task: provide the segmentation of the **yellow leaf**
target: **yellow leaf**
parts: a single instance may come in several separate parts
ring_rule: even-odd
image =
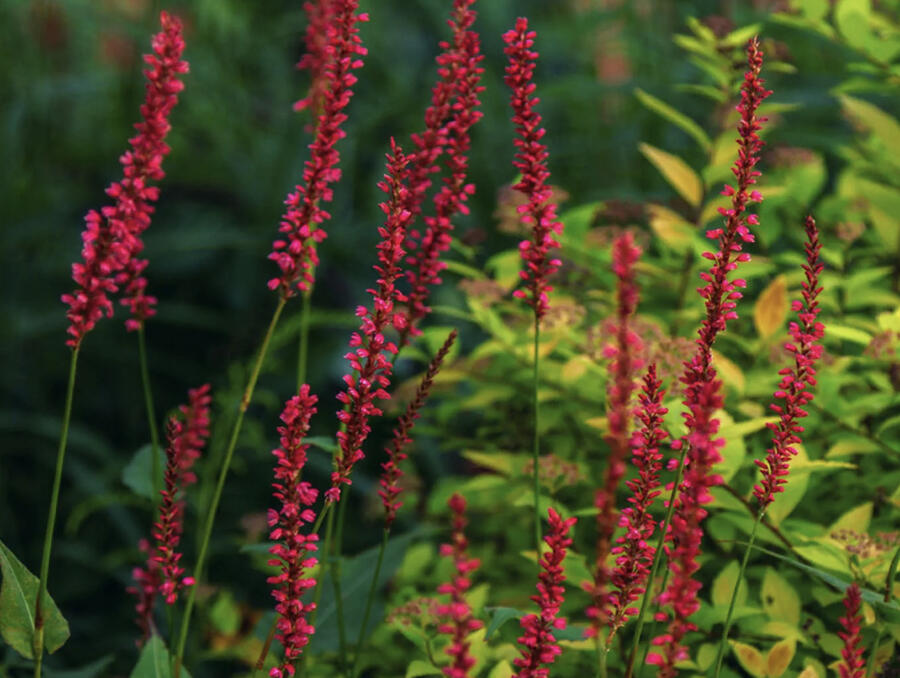
[[[789,307],[786,279],[784,275],[778,275],[761,294],[756,303],[753,310],[754,321],[758,334],[763,338],[768,338],[777,332],[784,324]]]
[[[801,613],[801,606],[799,596],[789,582],[773,569],[767,568],[764,575],[761,590],[761,596],[763,607],[770,618],[787,622],[794,625],[799,624]]]
[[[512,666],[505,660],[504,660],[495,665],[488,676],[488,678],[511,678],[514,674]]]
[[[595,417],[592,417],[585,420],[585,424],[594,428],[598,429],[600,432],[605,433],[609,431],[609,426],[607,417],[603,416],[599,416]]]
[[[761,653],[751,646],[735,641],[731,641],[732,649],[742,667],[755,678],[765,678],[766,674],[766,664]]]
[[[807,666],[798,676],[797,678],[819,678],[818,674],[815,669],[811,666]]]
[[[796,642],[793,638],[789,638],[776,643],[770,650],[766,658],[767,674],[768,678],[779,678],[786,671],[792,660],[795,654],[796,648]]]
[[[712,352],[713,362],[713,366],[722,379],[725,384],[732,386],[737,390],[739,394],[744,393],[745,384],[746,380],[744,374],[738,365],[714,349]]]
[[[645,143],[639,145],[640,151],[660,172],[669,184],[693,207],[699,206],[703,195],[703,185],[700,178],[693,169],[677,156],[668,153]]]
[[[734,590],[738,582],[738,577],[740,566],[736,560],[732,560],[717,576],[713,582],[711,592],[711,599],[714,605],[718,607],[729,605]],[[740,586],[736,601],[737,606],[743,605],[747,598],[747,594],[745,582],[741,579]]]
[[[863,533],[867,532],[872,516],[873,508],[873,502],[867,502],[846,512],[832,524],[828,531],[828,534],[841,530],[852,530],[859,533]]]
[[[655,235],[667,245],[678,252],[683,252],[690,246],[694,229],[681,215],[674,211],[658,205],[652,204],[648,206],[650,226]]]
[[[569,360],[562,366],[561,373],[562,379],[566,382],[576,381],[586,374],[593,362],[586,355],[576,355]]]

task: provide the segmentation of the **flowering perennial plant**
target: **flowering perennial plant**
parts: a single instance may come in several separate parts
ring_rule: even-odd
[[[278,230],[284,236],[274,241],[269,259],[275,261],[280,270],[280,275],[269,280],[268,287],[285,299],[294,296],[297,290],[309,290],[313,283],[313,269],[319,263],[315,246],[327,236],[320,225],[331,216],[321,205],[332,200],[333,194],[331,185],[340,179],[341,172],[338,167],[340,156],[335,144],[347,135],[341,126],[347,118],[344,110],[353,95],[352,87],[358,81],[352,71],[362,67],[366,49],[362,45],[357,24],[368,20],[368,14],[357,12],[358,0],[330,0],[327,12],[324,7],[317,10],[323,14],[316,30],[325,27],[327,44],[318,54],[317,59],[327,57],[322,77],[322,111],[319,116],[314,139],[310,146],[310,158],[306,161],[302,181],[285,200],[287,207]]]
[[[418,149],[411,174],[408,210],[415,216],[419,213],[424,193],[429,186],[428,175],[437,170],[435,165],[441,146],[446,150],[448,174],[433,200],[434,215],[424,217],[425,229],[421,236],[416,229],[411,229],[406,244],[408,250],[406,278],[409,285],[407,325],[401,333],[401,345],[408,337],[419,334],[415,324],[431,311],[427,304],[431,287],[441,283],[440,273],[447,266],[439,259],[451,244],[452,219],[457,213],[468,214],[467,200],[475,191],[474,184],[467,183],[468,155],[471,145],[470,130],[484,115],[476,108],[481,104],[478,97],[484,88],[480,83],[482,72],[479,34],[470,29],[477,15],[471,8],[476,0],[454,0],[453,18],[449,21],[453,34],[453,45],[442,43],[444,53],[438,57],[440,80],[433,90],[432,104],[426,113],[426,130],[424,134],[414,136],[413,140]],[[450,119],[443,127],[439,126],[451,97],[455,97],[449,107]]]
[[[605,355],[612,359],[609,367],[608,408],[607,417],[610,431],[605,438],[609,451],[603,484],[595,493],[595,506],[598,510],[597,521],[597,555],[593,582],[585,586],[592,598],[592,604],[586,612],[592,623],[589,635],[595,635],[606,621],[610,603],[609,586],[611,571],[607,563],[617,522],[616,491],[626,468],[625,461],[629,446],[629,429],[632,412],[630,407],[636,371],[642,367],[638,355],[642,348],[641,339],[629,324],[637,306],[640,292],[635,281],[634,267],[642,253],[629,231],[615,239],[612,247],[613,270],[617,279],[616,343],[606,348]]]
[[[544,540],[550,549],[540,557],[540,572],[537,585],[538,593],[530,598],[540,607],[540,613],[526,615],[519,620],[525,634],[519,638],[521,656],[513,661],[518,670],[515,678],[548,678],[549,666],[562,651],[553,635],[553,629],[565,629],[566,619],[558,615],[564,600],[564,577],[562,563],[573,540],[567,535],[576,521],[574,517],[563,520],[556,510],[551,507],[548,511],[549,521],[549,531]]]
[[[514,142],[517,149],[513,165],[521,174],[521,180],[513,187],[528,197],[528,203],[519,208],[523,224],[532,228],[532,239],[520,242],[520,250],[525,266],[520,275],[528,290],[517,290],[514,295],[525,300],[533,308],[538,321],[544,316],[549,306],[547,294],[553,289],[548,280],[557,270],[561,263],[559,259],[551,258],[550,251],[560,246],[555,237],[562,233],[563,224],[556,219],[557,207],[551,198],[552,192],[548,184],[550,173],[547,164],[549,154],[547,148],[541,141],[546,131],[541,126],[541,116],[534,108],[540,100],[533,95],[536,88],[533,78],[538,53],[532,49],[537,32],[528,29],[528,19],[520,17],[513,29],[504,34],[504,52],[509,58],[504,80],[513,92],[510,101],[514,113],[513,120],[519,137]]]
[[[841,661],[838,665],[839,678],[865,678],[865,662],[863,658],[864,649],[861,644],[861,636],[862,616],[860,612],[861,604],[861,593],[858,585],[854,583],[848,587],[843,600],[845,615],[839,620],[843,630],[837,633],[843,643],[843,648],[841,652]]]
[[[785,344],[785,349],[794,356],[794,364],[779,371],[781,378],[775,398],[782,400],[784,404],[771,404],[771,408],[779,417],[779,421],[766,424],[773,433],[773,441],[765,461],[755,460],[762,473],[762,482],[754,487],[754,492],[762,512],[774,501],[776,494],[784,491],[791,459],[797,452],[793,446],[801,442],[800,435],[805,429],[797,422],[808,414],[803,408],[811,402],[814,397],[810,390],[816,386],[816,361],[821,357],[823,349],[819,343],[824,336],[824,325],[816,319],[820,311],[817,298],[822,289],[819,285],[819,277],[823,269],[819,256],[821,246],[818,239],[818,230],[814,219],[809,215],[805,221],[807,240],[805,247],[807,260],[803,267],[806,279],[802,284],[802,300],[793,301],[793,310],[798,313],[798,321],[790,322],[789,331],[792,341]]]
[[[387,155],[387,173],[379,186],[390,198],[380,206],[386,217],[386,223],[378,229],[382,239],[378,246],[379,264],[374,267],[379,276],[376,287],[368,290],[373,298],[372,308],[357,307],[357,316],[363,319],[359,332],[353,332],[350,342],[351,351],[345,355],[354,373],[345,375],[346,390],[338,395],[338,400],[347,407],[336,415],[346,429],[338,433],[339,452],[332,476],[332,487],[325,492],[329,502],[340,499],[341,485],[351,483],[349,476],[355,463],[364,457],[362,446],[370,431],[369,418],[383,414],[374,402],[391,398],[387,391],[393,367],[391,357],[398,352],[397,345],[384,337],[390,326],[402,331],[406,320],[403,314],[394,310],[394,301],[402,301],[406,298],[396,290],[395,283],[400,274],[400,263],[404,254],[402,247],[411,215],[404,206],[407,200],[408,158],[392,138],[391,153]]]
[[[637,609],[631,606],[646,590],[647,581],[656,550],[649,542],[656,528],[656,523],[650,510],[660,492],[660,475],[663,457],[658,448],[668,435],[662,428],[667,409],[661,405],[666,391],[661,388],[662,382],[657,376],[655,364],[651,364],[644,377],[637,412],[642,427],[632,437],[633,464],[638,471],[638,477],[625,483],[633,495],[628,498],[629,506],[622,511],[618,526],[625,528],[625,533],[616,539],[617,545],[610,550],[616,557],[616,566],[610,577],[615,590],[610,593],[609,633],[607,645],[630,616],[637,613]]]
[[[318,120],[323,110],[323,105],[331,83],[329,79],[328,68],[335,53],[330,40],[333,35],[331,27],[335,14],[335,0],[309,0],[302,5],[307,18],[305,37],[306,51],[297,64],[297,69],[309,71],[311,79],[310,87],[307,96],[293,104],[295,112],[310,109],[314,119]]]
[[[457,337],[457,331],[453,329],[430,363],[416,391],[405,412],[399,419],[397,427],[393,431],[393,438],[386,452],[389,459],[381,464],[383,470],[380,480],[381,488],[378,492],[385,509],[385,527],[390,529],[396,517],[396,513],[402,504],[399,500],[401,492],[400,480],[403,474],[400,465],[407,457],[405,448],[411,441],[410,434],[421,409],[425,404],[434,381],[445,359]]]
[[[276,636],[284,648],[284,657],[277,667],[272,668],[269,675],[275,678],[295,675],[294,663],[300,656],[314,630],[306,616],[315,609],[315,603],[302,601],[302,595],[316,583],[308,574],[311,567],[316,566],[317,534],[302,534],[302,528],[316,519],[312,507],[318,496],[318,491],[308,482],[299,480],[306,462],[308,445],[304,443],[311,417],[316,411],[317,398],[309,392],[309,386],[304,384],[297,395],[288,400],[281,415],[283,425],[279,427],[280,447],[272,451],[276,459],[273,497],[281,504],[279,510],[269,509],[268,522],[271,529],[270,538],[274,543],[270,548],[271,558],[269,565],[280,568],[280,572],[266,579],[273,587],[272,594],[276,601],[275,609],[278,616]]]
[[[452,559],[455,572],[450,582],[442,584],[437,588],[438,594],[450,595],[450,604],[440,604],[437,609],[439,633],[451,636],[451,642],[445,653],[453,659],[449,666],[442,668],[442,673],[450,678],[467,678],[470,669],[476,662],[469,652],[470,647],[467,638],[469,634],[483,626],[481,621],[473,617],[471,608],[464,598],[471,585],[470,574],[480,566],[480,560],[468,556],[468,540],[465,534],[465,528],[469,521],[465,518],[466,501],[460,494],[454,494],[447,503],[453,514],[452,525],[453,529],[451,543],[441,545],[440,550],[441,555]]]
[[[122,291],[121,303],[129,307],[132,317],[125,323],[129,330],[139,329],[145,319],[154,315],[155,298],[146,294],[147,281],[143,276],[148,261],[136,258],[143,249],[142,234],[150,224],[154,202],[159,198],[159,189],[150,183],[163,179],[162,162],[170,150],[164,140],[170,129],[168,118],[178,99],[177,95],[184,87],[178,76],[188,71],[188,64],[180,58],[184,48],[181,21],[163,11],[160,16],[162,31],[154,36],[152,42],[153,53],[143,57],[149,67],[144,73],[147,80],[145,100],[140,109],[142,120],[134,125],[139,134],[129,140],[131,148],[120,157],[124,177],[107,188],[106,193],[115,202],[98,211],[92,210],[85,217],[86,227],[82,234],[82,262],[73,264],[72,270],[77,289],[61,298],[69,306],[67,317],[69,321],[67,345],[78,349],[84,337],[104,315],[111,317],[114,309],[109,295]]]

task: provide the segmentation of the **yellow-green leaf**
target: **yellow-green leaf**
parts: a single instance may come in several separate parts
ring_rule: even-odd
[[[720,353],[716,350],[712,350],[713,366],[726,385],[732,386],[739,394],[743,394],[746,382],[744,373],[738,365]]]
[[[798,676],[798,678],[819,678],[818,674],[813,666],[807,666]]]
[[[496,664],[489,674],[487,678],[511,678],[514,674],[513,668],[505,659]]]
[[[799,624],[801,613],[801,607],[799,595],[786,579],[771,568],[766,568],[761,589],[761,598],[764,610],[771,619],[780,620],[795,625]]]
[[[436,675],[441,675],[441,670],[427,661],[417,659],[412,661],[408,666],[405,676],[407,678],[418,678],[423,676]]]
[[[769,338],[783,327],[789,308],[786,279],[784,275],[778,275],[763,291],[755,304],[753,313],[754,321],[758,334],[763,338]]]
[[[738,577],[740,568],[739,564],[736,560],[732,560],[717,576],[713,581],[711,593],[711,599],[714,605],[718,607],[729,605],[735,588],[738,583]],[[747,596],[746,582],[741,579],[736,602],[736,606],[741,606],[746,602]]]
[[[667,245],[678,252],[684,252],[691,245],[694,229],[680,214],[667,208],[651,203],[648,207],[650,225],[655,235]]]
[[[791,514],[802,499],[808,487],[810,475],[808,473],[795,476],[789,476],[787,483],[784,487],[784,491],[775,495],[775,500],[768,510],[767,515],[774,524],[778,525]],[[798,463],[803,464],[810,461],[803,445],[793,445],[797,452],[792,463]]]
[[[753,647],[736,641],[731,641],[732,649],[742,667],[755,678],[765,678],[766,674],[766,666],[765,661],[761,653]]]
[[[795,654],[796,648],[796,642],[794,638],[789,638],[776,643],[770,650],[766,658],[767,672],[768,678],[780,678],[788,668]]]
[[[650,110],[657,113],[680,128],[697,141],[704,151],[709,151],[712,142],[703,129],[693,120],[668,104],[639,88],[635,88],[635,95],[642,104]]]
[[[866,502],[846,512],[832,524],[828,530],[828,534],[841,530],[851,530],[859,533],[863,533],[867,532],[872,517],[873,509],[873,502]]]
[[[696,172],[680,158],[643,142],[639,147],[641,152],[660,172],[669,184],[693,207],[699,206],[703,196],[703,184]]]

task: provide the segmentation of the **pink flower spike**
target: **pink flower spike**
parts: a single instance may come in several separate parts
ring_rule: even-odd
[[[805,408],[813,399],[812,391],[816,383],[816,362],[822,356],[823,348],[820,343],[824,336],[825,326],[817,320],[820,310],[817,298],[822,289],[819,285],[819,277],[824,267],[819,257],[821,246],[819,242],[817,227],[812,215],[805,219],[807,263],[803,265],[806,279],[802,284],[802,301],[796,301],[791,305],[799,320],[790,323],[789,330],[792,341],[785,344],[785,349],[795,357],[793,367],[781,371],[782,378],[773,397],[782,403],[773,403],[770,407],[779,417],[777,422],[767,424],[773,435],[772,444],[764,461],[754,460],[762,475],[762,482],[754,487],[754,493],[759,503],[760,511],[765,511],[774,500],[777,493],[783,492],[788,479],[790,461],[796,453],[795,445],[801,443],[799,421],[806,416]]]
[[[467,678],[470,670],[476,661],[469,652],[468,635],[484,626],[482,622],[473,617],[471,608],[466,601],[465,596],[471,585],[471,575],[480,565],[480,560],[468,556],[468,540],[465,534],[465,528],[468,522],[465,516],[466,501],[460,494],[454,494],[447,503],[453,514],[453,530],[451,543],[441,545],[440,551],[441,555],[452,559],[455,573],[450,582],[442,584],[437,588],[438,594],[450,595],[450,603],[438,605],[437,612],[439,633],[451,636],[451,643],[445,652],[453,659],[449,666],[442,668],[442,673],[449,678]]]
[[[861,636],[862,616],[860,612],[861,604],[861,593],[858,585],[854,583],[847,589],[843,602],[846,613],[839,621],[844,630],[838,633],[844,645],[841,654],[842,659],[838,667],[840,678],[865,678],[865,662],[863,658],[864,649],[861,644]]]
[[[408,252],[406,278],[410,290],[407,302],[408,310],[401,336],[401,347],[411,337],[420,334],[416,324],[429,313],[430,288],[441,283],[440,273],[446,266],[439,258],[451,245],[452,219],[457,213],[468,213],[466,202],[474,192],[474,185],[467,182],[471,129],[484,115],[476,109],[480,104],[478,97],[484,88],[480,83],[483,70],[479,35],[470,29],[477,15],[471,8],[476,0],[454,0],[452,18],[448,21],[453,35],[452,43],[440,43],[444,51],[437,58],[440,79],[433,89],[432,102],[425,115],[426,131],[412,137],[417,149],[411,171],[408,209],[415,219],[421,212],[421,204],[431,183],[429,175],[438,171],[437,160],[445,150],[448,174],[433,200],[434,215],[424,218],[424,233],[411,229],[405,242]]]
[[[276,637],[284,648],[284,659],[270,672],[270,676],[294,675],[294,665],[308,643],[314,629],[307,619],[307,615],[315,609],[315,602],[302,602],[303,594],[315,585],[315,580],[308,576],[309,570],[316,564],[317,534],[302,534],[303,527],[314,521],[315,515],[310,507],[315,503],[319,492],[306,481],[299,481],[306,462],[308,445],[304,440],[309,431],[310,419],[315,412],[317,399],[304,383],[297,395],[288,400],[281,415],[283,425],[279,427],[280,447],[272,451],[276,459],[273,497],[281,504],[279,510],[269,509],[268,521],[271,528],[270,538],[274,543],[268,550],[273,557],[268,564],[279,568],[279,573],[266,579],[273,587],[272,594],[276,601],[275,610],[278,616]]]
[[[364,457],[362,447],[371,429],[368,423],[370,417],[383,414],[375,402],[390,398],[386,390],[389,385],[393,367],[391,356],[397,353],[397,346],[385,338],[384,332],[394,324],[394,303],[398,295],[395,284],[400,274],[400,263],[404,254],[402,247],[411,215],[405,207],[407,199],[408,158],[392,138],[385,177],[378,187],[390,197],[380,206],[386,217],[386,222],[379,230],[382,240],[377,247],[379,263],[374,267],[379,276],[375,288],[368,290],[372,295],[372,307],[363,309],[360,330],[352,335],[350,345],[357,348],[346,354],[351,370],[344,378],[347,388],[337,396],[340,402],[349,406],[348,411],[339,411],[338,418],[347,428],[337,434],[340,451],[336,458],[336,467],[331,476],[331,487],[326,492],[327,500],[333,502],[339,500],[342,486],[351,484],[350,475],[355,464]]]
[[[316,30],[326,27],[325,39],[327,43],[316,58],[330,57],[323,67],[322,102],[314,139],[310,146],[310,158],[306,161],[302,181],[285,200],[287,207],[279,226],[280,237],[273,244],[273,250],[268,258],[277,264],[281,274],[269,281],[268,286],[285,299],[296,295],[297,290],[306,291],[313,285],[313,269],[318,263],[316,245],[327,237],[322,225],[331,216],[321,205],[332,200],[331,185],[339,180],[341,173],[338,167],[340,156],[335,144],[347,135],[341,126],[346,119],[345,109],[353,95],[352,85],[357,81],[352,71],[361,67],[366,50],[362,45],[357,24],[367,20],[367,16],[357,12],[359,0],[325,0],[328,6],[321,6]]]
[[[149,227],[159,191],[152,183],[163,179],[162,162],[171,149],[164,141],[170,129],[168,118],[184,85],[178,77],[188,71],[188,63],[181,59],[184,46],[181,21],[163,11],[160,16],[162,31],[152,38],[152,53],[143,58],[149,67],[144,73],[147,80],[145,98],[140,110],[143,119],[134,126],[139,133],[128,141],[132,147],[122,155],[123,179],[108,186],[106,193],[114,202],[98,211],[92,210],[85,217],[86,226],[82,234],[82,262],[74,263],[72,269],[76,290],[61,297],[68,306],[67,317],[69,321],[67,345],[78,349],[84,337],[104,315],[113,316],[113,305],[109,295],[121,292],[121,303],[130,309],[132,316],[126,323],[127,330],[139,329],[146,319],[154,315],[155,298],[146,294],[147,282],[143,274],[149,262],[137,258],[143,249],[142,233]]]
[[[297,69],[310,71],[311,83],[307,96],[293,104],[295,112],[310,109],[313,119],[318,119],[323,111],[324,102],[331,84],[328,72],[328,68],[332,61],[333,52],[329,40],[331,36],[331,25],[334,20],[335,10],[335,0],[309,0],[302,5],[307,18],[305,37],[306,51],[297,64]]]
[[[519,669],[514,678],[548,678],[550,666],[562,651],[552,634],[553,629],[564,629],[567,621],[558,615],[564,600],[564,577],[562,565],[567,549],[573,543],[568,534],[577,519],[573,517],[565,520],[552,508],[548,508],[549,531],[544,540],[550,548],[540,558],[541,571],[538,577],[537,595],[530,597],[540,607],[540,613],[525,615],[520,621],[524,634],[519,639],[521,657],[514,660],[514,665]]]
[[[596,561],[592,582],[585,586],[593,601],[586,614],[592,621],[590,634],[595,635],[606,622],[609,609],[609,585],[612,574],[606,560],[611,553],[613,534],[618,523],[616,507],[616,492],[625,470],[625,461],[629,448],[629,427],[632,413],[630,405],[634,388],[634,375],[641,367],[641,362],[637,355],[642,351],[642,342],[629,326],[638,304],[639,290],[635,280],[635,267],[642,250],[635,244],[633,234],[627,232],[613,241],[613,271],[617,278],[617,306],[615,324],[616,341],[609,367],[608,412],[609,433],[605,437],[609,452],[602,486],[595,491],[595,506],[598,510]]]
[[[540,115],[534,108],[539,100],[534,95],[535,87],[533,76],[538,53],[531,49],[537,32],[529,30],[527,18],[518,18],[514,29],[502,36],[506,45],[504,52],[509,58],[504,82],[512,89],[511,104],[514,124],[519,138],[514,141],[517,150],[513,164],[523,177],[514,187],[529,199],[522,211],[522,223],[531,226],[532,238],[519,244],[525,267],[520,273],[527,290],[518,290],[516,296],[524,299],[533,308],[538,321],[545,315],[549,307],[548,295],[553,289],[547,280],[559,269],[559,262],[551,256],[551,251],[560,246],[555,237],[562,233],[563,224],[556,219],[557,205],[551,200],[552,192],[548,184],[550,173],[546,163],[549,155],[547,148],[541,141],[545,133]]]
[[[414,396],[393,432],[393,437],[390,445],[386,450],[388,458],[382,465],[383,471],[380,480],[381,489],[377,492],[382,500],[385,511],[385,528],[390,529],[396,517],[397,511],[401,505],[399,498],[402,490],[400,480],[403,474],[399,464],[407,458],[405,448],[411,441],[410,434],[421,409],[427,399],[435,378],[458,335],[454,328],[430,363]]]

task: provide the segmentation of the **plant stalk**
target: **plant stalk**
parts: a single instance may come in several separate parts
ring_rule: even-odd
[[[540,445],[539,436],[539,399],[538,395],[539,379],[539,358],[540,322],[536,312],[534,322],[533,369],[533,483],[534,507],[534,530],[536,557],[540,569],[541,543],[541,514],[539,504],[540,491],[539,474]]]
[[[139,357],[142,386],[151,439],[152,459],[153,500],[155,505],[161,501],[160,493],[163,484],[162,471],[160,459],[160,450],[159,437],[148,367],[144,324],[140,323],[138,327],[138,339]]]
[[[77,346],[72,351],[63,417],[48,516],[43,547],[39,580],[39,588],[35,603],[34,630],[32,644],[35,661],[34,678],[40,678],[42,669],[44,630],[44,619],[43,615],[44,599],[48,589],[47,584],[60,489],[72,409],[78,357],[81,346]]]
[[[349,487],[347,492],[342,492],[339,502],[336,524],[335,537],[332,547],[333,551],[330,570],[335,599],[336,611],[336,618],[339,640],[339,661],[342,674],[346,671],[348,663],[347,652],[347,644],[342,591],[340,582],[341,576],[341,558],[343,531],[349,492]]]
[[[359,662],[362,652],[366,629],[369,620],[377,586],[379,576],[381,571],[390,533],[390,529],[386,527],[383,532],[383,536],[372,580],[366,601],[362,623],[357,640],[354,659],[350,674],[350,678],[356,678],[359,666]]]
[[[175,678],[179,678],[190,620],[196,597],[196,593],[202,580],[205,563],[217,509],[223,492],[225,482],[241,430],[243,419],[251,401],[273,334],[286,302],[286,298],[280,297],[268,327],[242,397],[212,498],[201,537],[200,548],[194,574],[195,584],[190,588],[181,626],[176,655]]]
[[[302,292],[299,339],[298,358],[297,386],[298,390],[306,382],[307,376],[309,334],[312,289]]]

